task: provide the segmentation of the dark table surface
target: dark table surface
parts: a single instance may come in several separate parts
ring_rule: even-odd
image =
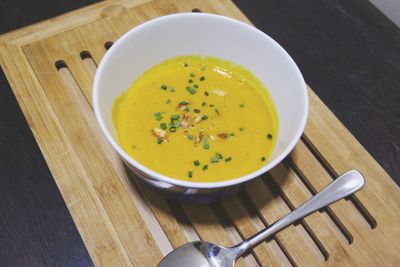
[[[373,6],[367,0],[306,0],[302,1],[280,0],[266,0],[260,1],[236,0],[234,1],[256,26],[278,41],[289,53],[298,64],[307,82],[328,106],[399,185],[400,183],[400,30]],[[0,266],[93,266],[92,262],[43,157],[19,107],[4,73],[0,71]],[[0,5],[0,34],[91,4],[97,0],[1,0]]]

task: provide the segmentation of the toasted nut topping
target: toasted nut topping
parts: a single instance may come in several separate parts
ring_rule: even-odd
[[[202,121],[202,116],[200,115],[196,115],[194,118],[194,123],[198,123]]]
[[[228,138],[229,135],[226,133],[220,133],[222,134],[218,134],[218,137],[222,138],[220,139],[224,139]]]
[[[159,128],[152,128],[151,130],[154,136],[156,136],[158,139],[163,141],[164,142],[168,142],[168,133],[166,131]]]
[[[197,144],[201,143],[203,136],[203,129],[201,129],[199,133],[198,135],[197,133],[195,140],[195,144]]]
[[[182,116],[181,125],[184,129],[187,129],[189,127],[190,123],[190,118],[187,114],[183,114]]]
[[[212,92],[217,95],[220,96],[225,96],[226,93],[224,91],[217,89],[213,89]]]

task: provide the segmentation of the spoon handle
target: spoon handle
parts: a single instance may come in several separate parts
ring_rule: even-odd
[[[348,196],[362,188],[364,184],[364,179],[360,172],[352,170],[347,172],[332,182],[326,187],[302,205],[277,221],[265,229],[231,248],[235,251],[237,258],[250,249],[263,241],[268,237],[272,235],[298,220],[322,208],[347,196]]]

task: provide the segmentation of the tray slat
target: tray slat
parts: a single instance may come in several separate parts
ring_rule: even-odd
[[[239,261],[238,266],[336,266],[395,265],[400,262],[400,231],[397,226],[400,222],[400,193],[398,187],[310,89],[310,116],[304,136],[286,161],[264,176],[247,184],[243,193],[211,207],[170,202],[132,177],[101,133],[92,111],[91,88],[95,71],[108,46],[126,31],[144,21],[163,15],[179,12],[189,12],[194,8],[235,18],[250,23],[231,1],[159,0],[149,1],[111,0],[4,35],[0,37],[0,61],[23,111],[82,237],[95,264],[99,266],[153,266],[164,255],[187,241],[203,239],[225,245],[232,245],[262,229],[308,199],[331,181],[334,176],[356,167],[366,176],[367,186],[348,200],[342,200],[273,236]]]

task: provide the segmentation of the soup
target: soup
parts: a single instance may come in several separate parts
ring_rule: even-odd
[[[132,86],[115,101],[113,109],[113,119],[121,146],[131,157],[146,167],[171,178],[196,182],[209,182],[222,181],[239,177],[255,171],[265,165],[273,150],[278,130],[278,119],[273,102],[267,91],[260,81],[246,69],[231,62],[217,58],[196,56],[184,56],[167,60],[149,69],[134,82]]]

